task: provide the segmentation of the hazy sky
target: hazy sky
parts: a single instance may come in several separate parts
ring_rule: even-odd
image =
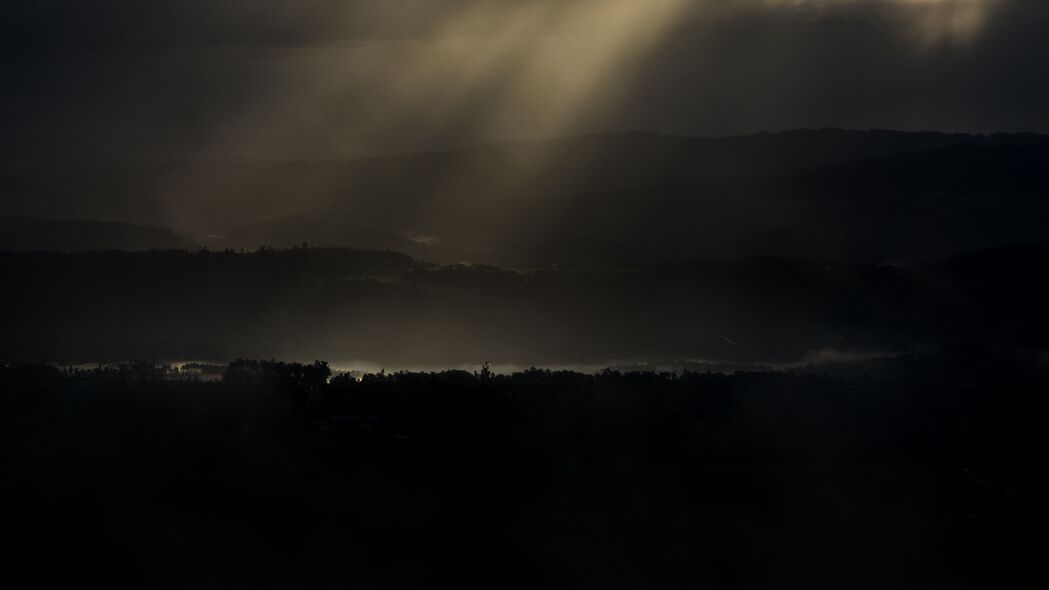
[[[1049,3],[1044,0],[449,0],[185,0],[38,0],[0,9],[0,39],[5,61],[0,93],[4,154],[99,154],[210,157],[333,158],[460,146],[480,142],[608,130],[644,129],[695,135],[720,135],[804,127],[878,128],[1049,132]]]

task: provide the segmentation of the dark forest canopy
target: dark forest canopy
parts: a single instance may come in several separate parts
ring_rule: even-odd
[[[9,575],[25,572],[40,582],[100,577],[133,587],[159,579],[176,587],[239,585],[337,587],[491,586],[531,588],[551,585],[769,588],[783,586],[881,588],[1045,587],[1039,541],[1049,521],[1045,503],[1049,359],[1021,351],[985,349],[899,357],[855,379],[783,373],[681,374],[606,371],[595,375],[537,369],[497,376],[483,370],[334,376],[326,364],[241,360],[227,365],[223,381],[203,380],[148,363],[65,372],[46,365],[0,365],[0,444],[5,500],[16,507],[0,529]],[[64,567],[44,567],[61,554]]]

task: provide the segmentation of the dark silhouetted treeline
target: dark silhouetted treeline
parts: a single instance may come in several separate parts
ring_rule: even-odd
[[[778,373],[698,374],[530,371],[500,376],[486,370],[333,376],[325,363],[231,362],[221,382],[173,380],[171,370],[145,363],[68,372],[40,364],[0,366],[0,466],[6,515],[0,533],[6,576],[27,575],[38,585],[93,582],[154,587],[431,587],[438,585],[501,587],[936,588],[1044,588],[1041,540],[1048,525],[1045,420],[1049,404],[1049,359],[1037,353],[990,348],[900,357],[857,379]]]

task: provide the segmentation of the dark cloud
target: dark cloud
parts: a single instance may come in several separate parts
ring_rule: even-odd
[[[619,14],[607,7],[634,0],[587,0],[553,3],[546,0],[446,1],[311,0],[80,2],[56,0],[5,8],[0,26],[5,74],[0,85],[0,124],[5,128],[4,153],[67,153],[314,158],[429,149],[539,134],[646,128],[669,132],[718,135],[770,129],[828,126],[979,131],[1018,130],[1049,132],[1048,42],[1042,27],[1049,19],[1049,4],[1036,0],[742,0],[729,2],[661,1],[675,8],[670,22],[643,20],[640,33],[616,17],[648,18],[643,12]],[[979,14],[964,11],[979,4]]]
[[[135,2],[104,0],[89,2],[51,0],[6,9],[3,42],[8,48],[35,51],[74,49],[128,49],[212,45],[290,45],[314,42],[327,37],[332,31],[322,15],[335,3],[310,0],[295,2],[264,0],[253,2],[208,2],[199,0]]]
[[[1,43],[6,47],[32,51],[72,49],[147,49],[213,46],[298,47],[367,40],[426,36],[432,32],[432,25],[446,15],[487,5],[518,5],[538,0],[395,0],[225,0],[152,0],[148,2],[130,2],[126,0],[42,0],[5,9]]]

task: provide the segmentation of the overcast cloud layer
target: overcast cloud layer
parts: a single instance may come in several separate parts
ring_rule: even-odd
[[[695,135],[721,135],[801,127],[936,129],[955,131],[1049,131],[1048,3],[1038,0],[613,0],[396,1],[262,0],[217,3],[194,0],[137,2],[51,0],[2,9],[0,31],[6,70],[0,88],[0,117],[6,154],[100,154],[195,157],[331,158],[454,147],[480,142],[607,130],[644,129]]]

